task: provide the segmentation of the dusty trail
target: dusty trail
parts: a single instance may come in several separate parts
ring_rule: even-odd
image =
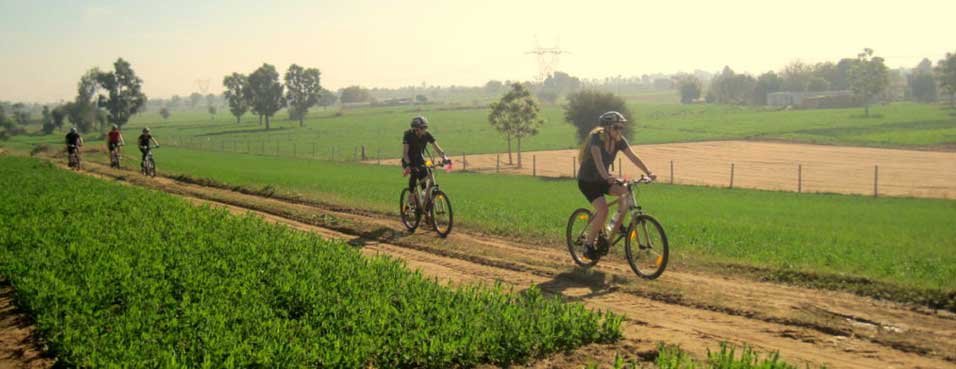
[[[708,348],[715,349],[720,341],[749,344],[761,351],[779,351],[785,359],[800,366],[824,364],[831,368],[956,368],[956,315],[945,312],[938,312],[836,292],[800,288],[696,271],[687,266],[673,265],[660,280],[650,282],[637,280],[622,259],[613,255],[589,272],[574,268],[562,245],[531,245],[488,236],[454,232],[448,239],[440,240],[431,232],[420,230],[414,234],[406,233],[396,219],[387,216],[251,195],[159,177],[150,179],[128,171],[118,171],[90,162],[87,167],[89,174],[177,194],[197,203],[225,208],[234,213],[252,213],[269,221],[284,224],[296,229],[345,240],[368,254],[381,254],[399,258],[426,275],[450,284],[502,282],[520,290],[534,284],[545,290],[599,309],[626,314],[623,342],[609,346],[593,345],[578,351],[608,363],[615,351],[630,354],[652,351],[658,341],[679,345],[697,356],[703,356]],[[532,366],[543,367],[579,367],[588,362],[557,355]]]

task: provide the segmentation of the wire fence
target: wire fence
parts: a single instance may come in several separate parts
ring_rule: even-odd
[[[812,162],[777,161],[755,158],[738,162],[719,158],[667,158],[666,153],[642,157],[662,183],[735,188],[746,188],[807,193],[834,193],[876,196],[903,196],[956,199],[956,153],[952,153],[954,160],[943,167],[933,163],[902,165],[882,165],[877,162],[871,164],[845,160],[816,161]],[[204,137],[171,137],[166,140],[168,145],[196,150],[343,162],[362,162],[368,164],[399,165],[394,146],[387,149],[362,145],[325,146],[279,138],[268,140],[214,140]],[[557,178],[575,178],[580,164],[574,150],[561,150],[518,154],[514,153],[472,154],[449,154],[456,170],[472,172],[513,174]],[[637,177],[643,172],[620,155],[611,168],[615,175],[622,177]]]

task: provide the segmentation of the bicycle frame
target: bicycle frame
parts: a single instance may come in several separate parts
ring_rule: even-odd
[[[643,213],[643,208],[637,203],[636,194],[637,185],[643,183],[647,183],[643,177],[639,180],[624,182],[623,187],[628,191],[623,195],[607,204],[609,209],[613,206],[627,206],[622,211],[619,207],[616,211],[623,216],[620,220],[620,224],[625,225],[628,214],[632,220]],[[609,244],[615,245],[622,240],[625,236],[624,234],[617,234],[617,237]],[[609,225],[606,223],[611,221],[610,217],[605,220],[604,229]]]

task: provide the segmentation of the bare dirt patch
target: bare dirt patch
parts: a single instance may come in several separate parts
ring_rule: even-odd
[[[956,199],[956,152],[945,152],[740,141],[713,141],[706,142],[633,146],[635,150],[662,182],[723,187],[731,186],[731,164],[733,164],[733,187],[773,190],[873,195],[875,177],[877,195]],[[461,156],[453,158],[455,167],[480,172],[496,172],[496,165],[502,173],[559,177],[572,177],[577,171],[577,150],[556,150],[523,153],[523,169],[507,164],[507,154],[469,155],[463,165]],[[615,168],[614,172],[633,177],[639,175],[640,171],[624,159],[623,168]],[[397,160],[387,160],[382,164],[398,165]],[[670,169],[671,161],[674,166],[673,178]]]
[[[0,369],[45,369],[53,367],[55,360],[43,356],[42,350],[38,346],[31,321],[26,315],[16,309],[13,303],[13,289],[4,281],[0,281]]]

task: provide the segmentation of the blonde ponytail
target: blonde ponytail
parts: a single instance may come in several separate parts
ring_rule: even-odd
[[[599,126],[591,130],[585,138],[580,147],[579,152],[580,163],[584,163],[588,160],[592,160],[591,155],[590,144],[594,136],[598,134],[602,135],[602,142],[605,142],[609,139],[606,135],[607,133],[604,127]]]

